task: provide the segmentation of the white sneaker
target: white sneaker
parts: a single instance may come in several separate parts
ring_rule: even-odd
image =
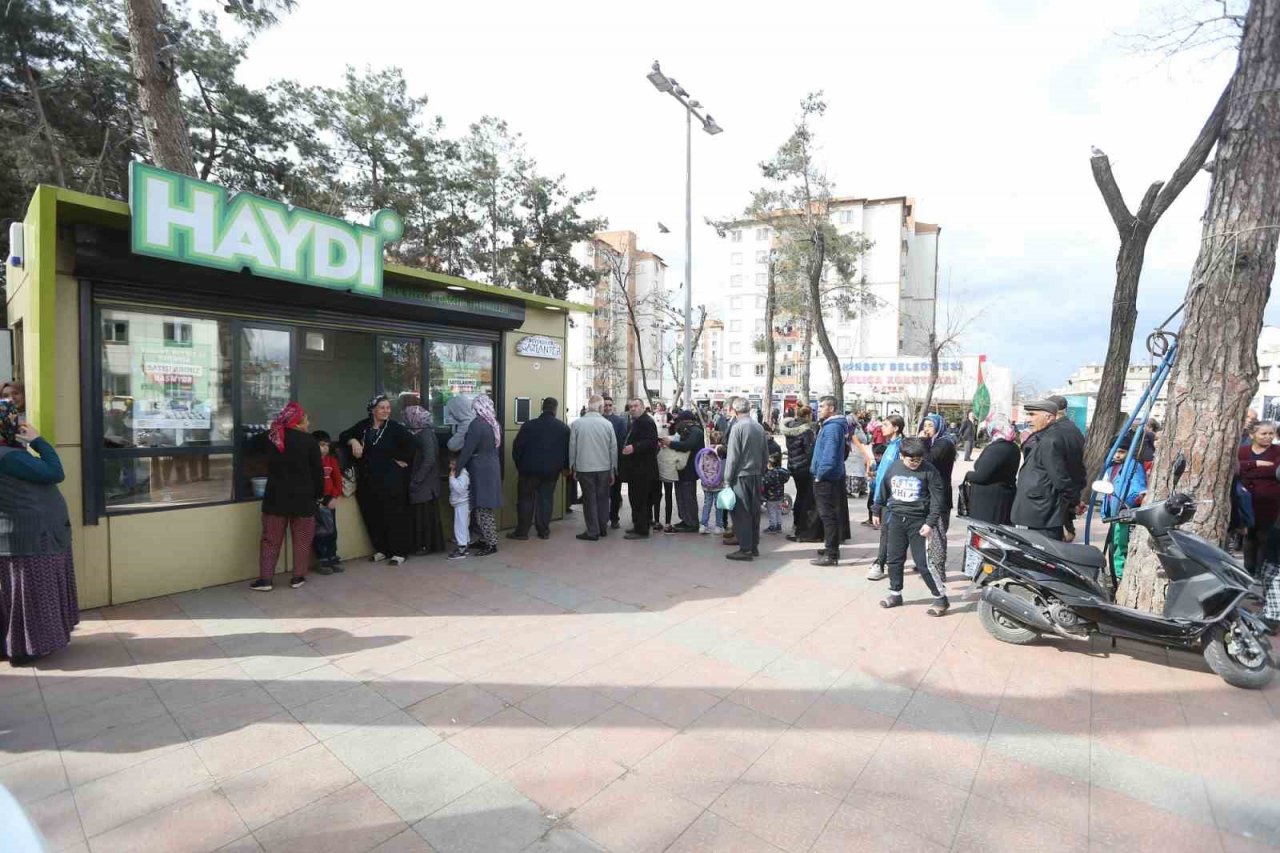
[[[717,526],[711,527],[711,533],[715,535],[724,535],[725,531],[724,527]]]
[[[381,562],[387,560],[387,556],[381,552],[376,552],[371,556],[370,560],[373,562]]]
[[[887,577],[884,567],[879,564],[872,564],[866,576],[866,580],[875,581],[882,580]]]
[[[404,563],[406,558],[399,556],[392,556],[388,561],[388,565],[393,566],[398,566]]]
[[[702,535],[707,535],[712,532],[708,525],[701,525],[698,532]]]

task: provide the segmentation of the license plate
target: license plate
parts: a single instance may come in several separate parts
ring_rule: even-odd
[[[970,546],[966,545],[963,571],[965,576],[972,580],[976,579],[979,573],[983,559],[981,554]]]

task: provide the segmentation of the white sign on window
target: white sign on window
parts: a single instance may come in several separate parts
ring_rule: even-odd
[[[544,336],[527,336],[516,342],[515,354],[526,357],[550,359],[560,359],[562,355],[562,346],[557,340]]]

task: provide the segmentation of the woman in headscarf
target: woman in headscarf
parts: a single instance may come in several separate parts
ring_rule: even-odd
[[[438,445],[430,412],[423,405],[408,405],[404,411],[405,425],[413,437],[415,452],[409,484],[409,501],[413,524],[413,553],[425,554],[445,549],[445,541],[437,501],[441,486],[441,471],[438,461]]]
[[[1016,492],[1017,475],[1021,459],[1016,430],[1006,422],[995,422],[988,428],[991,441],[980,453],[971,471],[966,474],[964,480],[969,490],[969,518],[978,521],[1006,525],[1011,523],[1010,514]]]
[[[497,552],[497,524],[495,510],[502,506],[502,490],[500,460],[499,454],[502,446],[501,428],[498,423],[492,401],[487,396],[478,395],[471,401],[474,414],[468,425],[456,462],[457,469],[467,469],[471,482],[472,505],[482,540],[472,545],[475,556],[487,556]]]
[[[17,380],[9,380],[0,384],[0,398],[13,404],[19,416],[19,422],[23,419],[26,413],[25,398],[25,385]]]
[[[412,550],[413,526],[408,499],[409,468],[414,458],[416,446],[412,436],[402,424],[391,419],[391,403],[386,395],[379,394],[370,400],[367,409],[369,415],[339,435],[339,443],[349,448],[356,461],[357,481],[356,498],[367,531],[375,551],[371,558],[373,562],[388,560],[391,565],[401,565]]]
[[[19,411],[12,401],[0,401],[0,650],[13,666],[22,666],[66,646],[79,619],[68,509],[57,486],[65,477],[57,452],[30,424],[19,424]],[[24,443],[34,451],[34,455],[23,448]]]
[[[290,586],[296,589],[305,584],[310,564],[312,543],[314,538],[317,507],[324,493],[324,469],[318,441],[309,433],[309,419],[299,403],[290,402],[274,418],[267,433],[255,436],[254,449],[265,453],[267,460],[267,482],[262,504],[262,534],[260,542],[260,576],[250,584],[252,590],[270,592],[286,530],[290,533],[293,552],[293,564]]]

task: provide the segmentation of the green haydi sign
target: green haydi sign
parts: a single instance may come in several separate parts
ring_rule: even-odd
[[[130,165],[130,194],[132,251],[137,254],[235,272],[247,269],[256,275],[372,296],[383,295],[383,244],[401,238],[404,223],[393,210],[375,212],[370,226],[362,226],[244,192],[229,196],[223,187],[136,162]]]

